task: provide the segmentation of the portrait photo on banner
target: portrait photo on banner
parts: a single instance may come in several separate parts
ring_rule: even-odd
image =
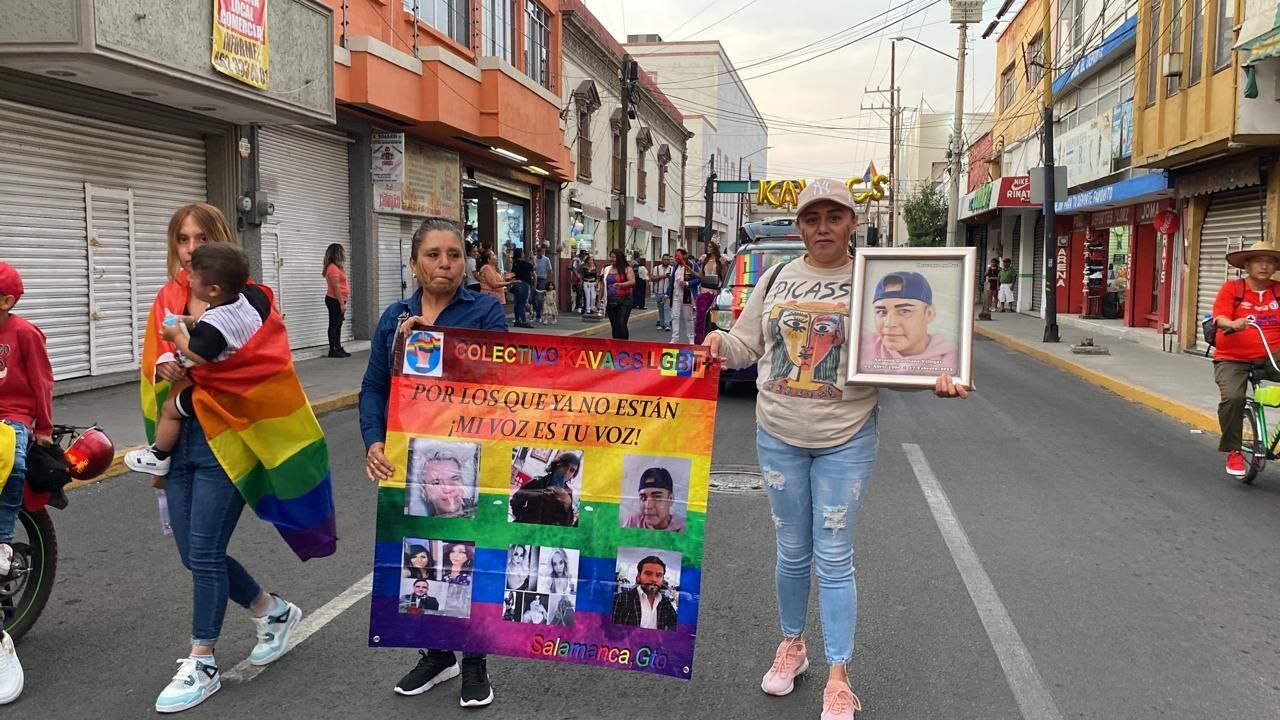
[[[510,482],[509,522],[576,527],[578,523],[583,477],[583,453],[579,451],[516,446],[512,451]]]
[[[619,625],[667,631],[676,631],[681,563],[681,554],[674,551],[640,547],[621,547],[618,551],[616,563],[616,582],[612,606],[612,623]]]
[[[404,511],[406,515],[423,517],[460,518],[474,518],[478,500],[478,473],[480,457],[480,445],[473,443],[464,443],[422,438],[412,438],[409,443]]]
[[[406,537],[403,541],[404,554],[399,609],[401,613],[437,615],[460,618],[470,618],[475,554],[475,543],[468,542]]]
[[[855,256],[852,313],[851,359],[847,383],[931,388],[939,375],[948,374],[967,387],[972,387],[972,355],[975,278],[975,248],[860,248]]]
[[[544,547],[517,544],[509,546],[505,582],[503,619],[510,622],[564,626],[573,626],[578,583],[579,550],[570,548]]]
[[[620,488],[619,523],[621,527],[679,532],[684,532],[685,528],[692,462],[690,458],[627,454],[623,460]]]

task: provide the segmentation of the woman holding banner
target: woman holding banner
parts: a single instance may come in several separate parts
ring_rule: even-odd
[[[848,303],[812,301],[818,297],[848,296],[853,262],[847,245],[855,226],[855,203],[844,183],[833,180],[815,180],[800,193],[796,220],[807,251],[803,257],[774,267],[761,284],[773,291],[753,293],[731,332],[711,332],[704,341],[710,354],[729,367],[740,368],[759,362],[757,409],[757,451],[770,502],[776,534],[776,583],[782,640],[760,686],[767,695],[787,695],[794,689],[794,679],[809,668],[804,636],[812,569],[818,577],[823,642],[829,673],[823,699],[822,720],[852,720],[862,705],[850,686],[847,668],[853,657],[857,599],[854,565],[854,536],[861,500],[871,477],[878,446],[878,388],[844,384],[849,358],[850,315]],[[936,379],[935,394],[941,397],[966,397],[967,391],[944,374]],[[803,362],[821,370],[803,384],[793,380],[790,369]]]
[[[412,236],[410,267],[420,288],[407,299],[394,302],[383,312],[374,334],[369,361],[359,396],[360,429],[366,448],[366,473],[375,484],[392,476],[395,469],[385,453],[388,408],[391,385],[391,363],[398,336],[412,328],[423,326],[450,327],[502,331],[508,330],[502,303],[491,295],[474,292],[462,286],[465,273],[465,249],[461,230],[449,220],[429,217]],[[462,680],[460,704],[465,708],[491,704],[494,697],[484,654],[464,653],[460,668],[454,652],[429,649],[420,653],[420,661],[393,689],[399,695],[417,695],[461,674]]]

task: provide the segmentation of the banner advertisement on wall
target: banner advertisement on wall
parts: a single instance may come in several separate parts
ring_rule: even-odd
[[[269,50],[266,17],[268,0],[213,0],[213,29],[211,63],[215,70],[259,89],[267,89],[269,77]]]
[[[401,136],[403,161],[392,177],[389,173],[386,180],[378,180],[379,135],[374,136],[374,186],[375,210],[379,212],[441,217],[460,222],[462,218],[461,176],[460,156],[454,152]]]
[[[371,646],[451,649],[637,671],[685,679],[691,678],[701,592],[702,554],[719,370],[702,348],[572,337],[534,336],[442,328],[408,332],[394,352],[386,451],[397,471],[379,486],[369,642]]]

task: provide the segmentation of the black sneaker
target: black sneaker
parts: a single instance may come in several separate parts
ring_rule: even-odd
[[[460,702],[461,707],[480,707],[489,705],[493,701],[494,696],[487,670],[486,659],[468,659],[464,658],[462,662],[462,680]]]
[[[440,684],[458,676],[461,670],[452,652],[438,653],[434,651],[430,653],[419,650],[421,658],[415,667],[401,679],[394,689],[395,694],[413,696],[421,694]]]

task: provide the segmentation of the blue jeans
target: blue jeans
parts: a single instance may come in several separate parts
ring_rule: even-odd
[[[261,588],[240,563],[225,553],[245,503],[242,497],[212,453],[199,422],[193,418],[183,421],[180,438],[172,453],[171,468],[166,480],[166,494],[173,533],[183,565],[191,572],[193,594],[192,645],[216,645],[225,615],[228,598],[246,608],[261,594]]]
[[[846,664],[852,660],[857,610],[857,596],[854,563],[854,535],[861,502],[875,462],[879,442],[876,409],[856,435],[844,444],[828,448],[802,448],[789,445],[758,428],[757,450],[770,501],[777,541],[776,581],[781,630],[785,637],[798,637],[804,632],[808,607],[811,567],[816,564],[825,653],[828,664]]]
[[[536,320],[541,321],[543,316],[544,306],[547,293],[546,290],[534,290],[532,294],[532,304]]]
[[[515,322],[520,323],[527,323],[527,317],[525,308],[530,296],[530,286],[526,283],[522,281],[517,281],[510,286],[514,296],[514,314]]]
[[[31,439],[31,430],[22,424],[5,420],[4,423],[13,427],[15,434],[15,455],[12,469],[3,490],[0,494],[0,542],[7,543],[13,539],[17,517],[22,504],[28,447]]]

